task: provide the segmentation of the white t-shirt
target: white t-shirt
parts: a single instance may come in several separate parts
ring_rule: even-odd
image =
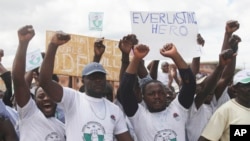
[[[134,141],[138,141],[136,135],[134,131],[134,128],[127,116],[124,112],[123,106],[121,104],[117,99],[115,99],[114,104],[116,104],[122,111],[123,112],[123,116],[125,117],[126,124],[128,128],[130,134],[133,140]],[[115,141],[117,141],[116,138]]]
[[[19,116],[19,123],[20,137],[20,141],[60,141],[65,141],[65,133],[64,124],[58,120],[54,117],[46,118],[43,113],[39,110],[36,104],[32,98],[31,97],[27,104],[23,107],[22,108],[17,105],[17,109]]]
[[[133,117],[129,117],[130,120],[134,128],[136,134],[139,141],[157,141],[168,140],[185,141],[185,126],[188,114],[188,110],[186,109],[179,103],[178,98],[176,98],[165,110],[161,112],[153,113],[149,112],[148,109],[143,106],[139,104],[138,110],[137,111]]]
[[[204,128],[212,115],[213,111],[211,106],[207,104],[202,104],[198,110],[196,107],[195,103],[194,101],[191,107],[190,106],[189,116],[186,127],[187,135],[187,141],[197,141]]]
[[[6,117],[10,120],[12,124],[15,129],[16,132],[19,138],[19,134],[18,119],[18,114],[16,110],[15,109],[8,106],[4,104],[5,103],[1,100],[3,99],[0,99],[0,116],[2,116]]]
[[[104,98],[94,98],[89,96],[85,94],[70,88],[64,87],[63,90],[63,97],[60,103],[64,111],[65,116],[65,120],[67,140],[72,141],[81,141],[79,140],[88,141],[113,141],[114,136],[128,131],[124,117],[122,112],[118,106]]]
[[[212,115],[219,107],[230,99],[228,95],[225,90],[217,102],[215,95],[214,95],[212,100],[210,104],[202,104],[198,110],[196,106],[194,101],[191,107],[190,106],[189,116],[186,127],[187,135],[187,141],[197,141],[199,138],[203,130],[207,124]]]

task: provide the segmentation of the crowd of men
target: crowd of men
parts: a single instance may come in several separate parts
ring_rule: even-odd
[[[150,48],[139,41],[134,34],[125,35],[119,42],[119,48],[122,54],[119,81],[119,87],[116,94],[106,78],[107,73],[100,61],[105,52],[104,37],[95,41],[93,61],[86,65],[82,71],[82,81],[84,85],[78,90],[60,85],[56,76],[53,72],[56,52],[58,48],[70,41],[70,35],[61,31],[55,33],[49,43],[41,67],[25,72],[27,50],[30,42],[35,35],[35,30],[32,25],[27,25],[18,29],[18,45],[11,72],[0,63],[0,75],[6,87],[6,91],[0,91],[0,141],[90,141],[208,141],[229,141],[230,135],[230,125],[250,124],[250,70],[241,70],[237,73],[235,70],[238,45],[241,41],[240,36],[233,34],[241,27],[237,20],[226,21],[224,37],[221,50],[218,54],[218,64],[211,74],[200,74],[200,57],[193,58],[192,63],[188,64],[178,51],[174,43],[165,43],[158,54],[171,59],[174,63],[163,62],[161,66],[162,72],[158,71],[159,60],[154,60],[146,67],[144,63],[144,58],[150,52]],[[205,46],[205,41],[199,33],[196,40],[198,45]],[[0,49],[0,62],[5,52]],[[133,51],[133,58],[128,56]]]

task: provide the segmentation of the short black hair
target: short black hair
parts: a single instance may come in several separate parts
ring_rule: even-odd
[[[153,83],[157,83],[161,84],[164,89],[166,88],[161,81],[152,79],[153,80],[148,81],[142,85],[141,90],[142,94],[145,95],[145,89],[148,84]],[[167,89],[169,89],[168,87]]]

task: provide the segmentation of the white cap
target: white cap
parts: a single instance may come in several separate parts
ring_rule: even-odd
[[[235,84],[240,83],[245,84],[250,83],[250,69],[244,69],[246,70],[242,70],[238,72],[234,75],[233,84],[233,85],[237,85]]]

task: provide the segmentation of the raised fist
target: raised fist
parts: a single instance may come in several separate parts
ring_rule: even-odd
[[[177,52],[177,50],[174,44],[172,43],[168,43],[164,45],[162,49],[160,49],[161,56],[162,54],[163,56],[172,58]]]
[[[227,20],[226,27],[226,32],[232,34],[234,32],[239,29],[240,25],[238,22],[239,21],[233,20],[229,20],[228,22]]]
[[[52,38],[50,43],[56,46],[57,46],[67,43],[71,38],[69,34],[65,33],[62,31],[57,31],[53,37]]]
[[[30,41],[34,36],[35,34],[35,32],[32,25],[27,25],[23,27],[18,30],[18,34],[19,42],[22,43],[26,43]]]
[[[122,37],[124,38],[120,40],[119,43],[119,48],[121,51],[122,52],[128,54],[129,54],[131,50],[134,46],[134,45],[138,44],[138,39],[137,41],[136,35],[132,34],[127,34],[129,35]]]

